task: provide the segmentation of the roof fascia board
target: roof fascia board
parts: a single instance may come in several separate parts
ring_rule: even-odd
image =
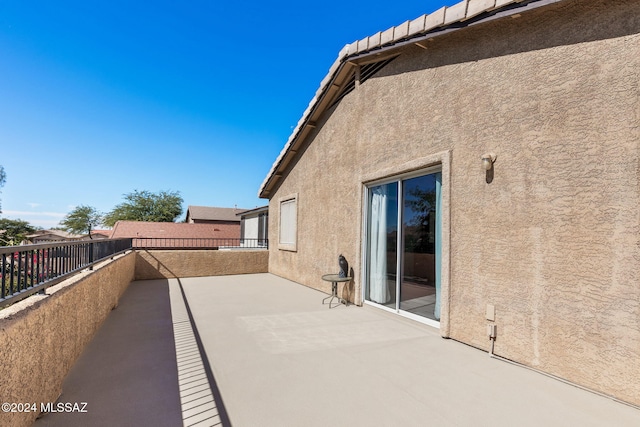
[[[256,213],[267,212],[269,208],[269,205],[264,205],[266,206],[263,206],[248,210],[240,212],[235,215],[239,216],[242,216],[247,214]]]
[[[518,3],[514,3],[502,9],[483,13],[466,21],[455,22],[444,28],[440,28],[432,30],[422,35],[412,37],[395,43],[391,45],[379,47],[372,50],[349,56],[348,60],[354,63],[363,64],[371,62],[376,62],[378,57],[373,59],[367,60],[372,55],[380,55],[413,44],[417,44],[426,41],[469,27],[490,22],[494,20],[516,15],[531,10],[544,6],[560,2],[565,0],[533,0],[526,3],[522,2]],[[387,57],[394,55],[390,54]],[[381,55],[380,58],[385,58]]]
[[[341,73],[348,65],[350,67],[354,65],[345,61],[348,51],[346,45],[341,51],[339,56],[334,63],[330,70],[330,74],[326,76],[316,94],[305,111],[296,128],[289,138],[272,167],[269,173],[260,188],[258,195],[261,198],[270,198],[269,190],[274,178],[279,178],[283,176],[282,169],[288,165],[291,160],[286,158],[293,151],[293,155],[297,154],[297,149],[302,140],[301,136],[306,136],[309,130],[309,123],[311,123],[311,128],[316,128],[316,122],[310,119],[314,117],[322,100],[326,99],[327,92],[333,87],[336,80]],[[336,84],[335,91],[339,88]]]

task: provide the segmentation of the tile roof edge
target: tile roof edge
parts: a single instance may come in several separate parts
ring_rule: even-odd
[[[349,43],[341,49],[338,56],[329,69],[329,71],[322,81],[314,96],[309,103],[298,123],[290,135],[285,145],[274,162],[266,177],[263,181],[258,192],[258,198],[260,196],[268,182],[275,172],[281,161],[289,150],[296,138],[299,132],[304,126],[314,108],[327,87],[346,59],[350,54]]]
[[[423,15],[411,21],[406,21],[399,25],[346,45],[341,50],[320,85],[272,166],[259,188],[257,197],[270,199],[271,195],[263,196],[267,186],[274,176],[282,161],[309,119],[311,114],[325,93],[328,87],[347,60],[357,55],[369,55],[375,50],[387,47],[419,37],[439,28],[445,28],[453,24],[466,21],[479,15],[519,3],[544,5],[565,0],[463,0],[451,6],[444,6],[429,14]],[[395,35],[389,39],[388,36],[389,31]],[[382,34],[387,34],[383,39]]]

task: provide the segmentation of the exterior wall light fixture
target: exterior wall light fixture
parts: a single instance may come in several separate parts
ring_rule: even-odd
[[[497,156],[493,153],[486,153],[481,156],[482,164],[482,166],[485,171],[489,171],[493,168],[493,164],[496,160]]]

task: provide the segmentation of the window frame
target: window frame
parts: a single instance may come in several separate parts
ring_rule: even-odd
[[[263,212],[258,215],[258,246],[262,247],[267,246],[268,236],[268,212]]]
[[[298,193],[294,193],[278,199],[278,223],[279,227],[278,232],[278,250],[297,252],[298,222]],[[292,220],[289,218],[283,218],[283,203],[293,203],[293,209],[292,211],[294,216],[293,221],[292,242],[283,242],[283,220]]]
[[[361,277],[366,280],[368,266],[367,253],[368,236],[367,238],[368,220],[369,187],[392,182],[399,178],[406,179],[427,173],[431,170],[440,169],[442,176],[442,210],[441,225],[442,229],[441,242],[441,316],[439,326],[441,337],[451,337],[450,328],[451,260],[451,215],[450,211],[451,189],[451,168],[452,150],[447,150],[399,164],[380,168],[372,172],[361,175],[360,179],[361,185],[361,241],[359,257],[361,261]],[[360,304],[370,304],[395,313],[394,311],[366,300],[365,295],[367,284],[362,283],[357,291]],[[425,323],[422,317],[417,316],[413,319]]]

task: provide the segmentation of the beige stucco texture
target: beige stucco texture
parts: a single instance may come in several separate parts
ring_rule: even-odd
[[[497,333],[494,353],[634,404],[640,404],[640,216],[640,1],[578,1],[562,2],[525,13],[465,28],[424,42],[426,49],[408,44],[397,58],[325,113],[270,198],[270,272],[328,292],[331,284],[321,281],[321,274],[338,272],[337,255],[344,254],[354,271],[352,300],[362,302],[363,196],[367,182],[433,164],[436,158],[450,159],[450,175],[443,178],[444,190],[449,192],[448,252],[450,269],[444,305],[448,305],[445,336],[488,350],[486,305],[494,305]],[[297,251],[280,250],[277,246],[279,231],[279,197],[297,193]],[[490,151],[497,155],[491,180],[481,167],[481,156]]]
[[[131,252],[113,260],[100,264],[91,272],[84,272],[47,290],[47,295],[36,295],[3,310],[0,315],[0,392],[3,403],[35,404],[37,411],[0,412],[0,426],[27,426],[32,424],[41,409],[41,403],[54,403],[60,394],[62,382],[67,373],[112,309],[117,306],[119,298],[133,279],[135,254]]]
[[[136,259],[135,274],[135,280],[145,280],[166,278],[197,277],[240,274],[263,273],[268,272],[268,252],[264,250],[236,250],[232,251],[222,250],[189,250],[185,251],[167,250],[140,250]]]
[[[35,411],[25,411],[21,405],[19,412],[0,412],[0,426],[27,426],[32,424],[41,409],[41,404],[55,403],[60,395],[63,381],[68,372],[108,315],[118,304],[119,299],[131,281],[172,277],[191,277],[268,272],[268,252],[255,250],[214,251],[210,250],[157,250],[131,252],[96,265],[93,271],[84,271],[46,290],[47,295],[36,294],[0,311],[0,396],[3,403],[35,404]]]

